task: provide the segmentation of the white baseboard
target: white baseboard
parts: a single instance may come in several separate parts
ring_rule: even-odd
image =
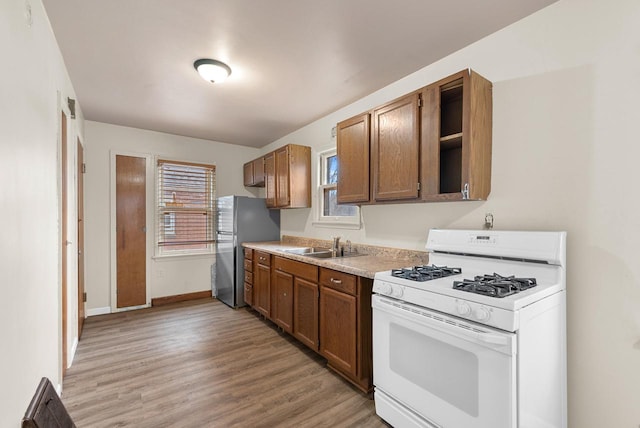
[[[70,368],[72,365],[75,354],[77,349],[78,344],[78,340],[77,336],[74,340],[67,363],[67,368]]]
[[[87,309],[86,311],[86,315],[87,317],[101,315],[106,314],[110,314],[111,312],[111,308],[109,307],[102,307],[100,308]]]

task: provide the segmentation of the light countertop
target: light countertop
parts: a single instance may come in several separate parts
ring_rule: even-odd
[[[316,258],[287,252],[284,250],[309,246],[322,247],[328,248],[327,241],[309,240],[310,239],[284,236],[282,241],[257,242],[245,242],[241,246],[265,252],[282,257],[359,276],[373,279],[376,272],[427,263],[428,256],[426,252],[360,245],[354,245],[355,249],[363,255],[331,258]]]

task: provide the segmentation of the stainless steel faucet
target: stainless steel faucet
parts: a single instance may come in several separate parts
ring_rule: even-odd
[[[332,252],[332,256],[335,257],[338,255],[339,251],[339,244],[340,238],[339,236],[337,237],[333,237],[333,245],[331,250]]]

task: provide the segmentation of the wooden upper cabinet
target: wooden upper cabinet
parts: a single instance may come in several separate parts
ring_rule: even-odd
[[[337,203],[349,203],[368,202],[370,198],[370,116],[369,112],[338,123],[336,128],[337,140],[337,155],[339,162],[337,186]]]
[[[265,187],[266,199],[266,206],[270,208],[276,207],[276,185],[275,158],[275,154],[276,153],[272,152],[264,156]]]
[[[492,135],[492,83],[471,70],[464,70],[428,86],[421,91],[424,104],[422,111],[422,152],[421,165],[422,199],[426,201],[453,200],[485,200],[490,192]]]
[[[253,165],[253,161],[247,163],[245,163],[243,169],[244,182],[244,186],[253,186],[254,184],[254,176]]]
[[[290,199],[289,190],[290,192],[290,183],[289,176],[290,178],[289,165],[289,146],[285,146],[275,151],[276,175],[276,206],[281,207],[288,206]]]
[[[250,162],[245,163],[243,171],[244,179],[244,186],[251,187],[262,187],[265,185],[264,162],[264,158],[261,157]]]
[[[419,93],[414,93],[373,110],[373,136],[371,144],[373,178],[373,201],[417,199],[419,196],[420,129],[419,124]]]
[[[364,204],[422,201],[485,200],[490,193],[492,137],[492,83],[471,70],[463,70],[428,86],[375,109],[371,113],[364,113],[337,124],[337,147],[339,167],[338,184],[338,202]]]
[[[311,206],[311,147],[290,144],[282,147],[264,156],[265,171],[266,203],[268,208],[307,208]]]

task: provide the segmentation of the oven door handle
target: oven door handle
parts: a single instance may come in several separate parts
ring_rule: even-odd
[[[515,347],[514,334],[506,332],[502,333],[498,332],[493,332],[487,329],[477,328],[461,320],[421,307],[401,302],[376,295],[374,295],[372,301],[373,308],[407,320],[474,343],[483,345],[496,351],[504,353],[508,355],[516,355]]]

